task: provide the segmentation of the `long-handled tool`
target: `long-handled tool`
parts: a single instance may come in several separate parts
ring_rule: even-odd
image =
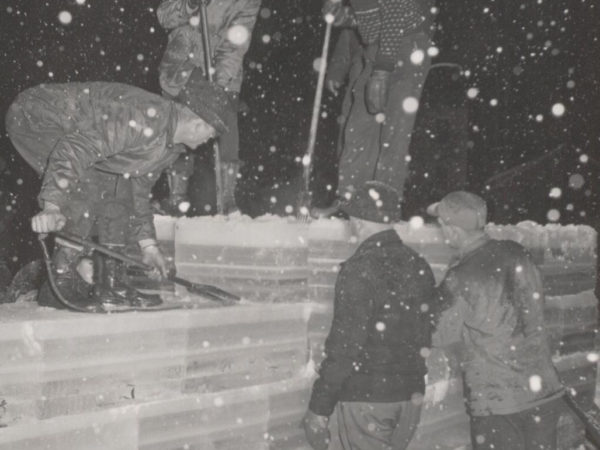
[[[152,271],[154,268],[137,259],[113,250],[102,245],[73,235],[60,232],[55,232],[55,236],[80,246],[86,251],[96,251],[116,259],[130,266],[136,267],[145,271]],[[195,283],[176,276],[174,272],[168,275],[168,280],[185,287],[192,294],[198,295],[228,305],[236,303],[241,299],[238,296],[212,285],[207,284]]]
[[[332,26],[334,19],[331,14],[325,16],[326,26],[325,35],[320,60],[317,86],[313,106],[308,144],[306,152],[302,160],[303,168],[303,189],[300,195],[297,211],[297,218],[307,221],[310,216],[310,209],[312,201],[310,187],[310,178],[312,170],[313,159],[316,140],[318,123],[321,107],[323,90],[327,64],[329,45],[331,36]]]
[[[207,7],[210,0],[201,0],[199,9],[200,15],[202,41],[204,56],[205,75],[209,83],[213,81],[212,50],[211,50],[208,21]],[[223,187],[223,183],[221,169],[221,154],[218,140],[215,139],[213,143],[213,150],[215,171],[216,205],[218,214],[223,214],[224,210]]]
[[[566,403],[575,414],[583,423],[585,427],[586,435],[593,443],[598,448],[600,448],[600,409],[593,402],[587,407],[582,406],[576,397],[576,395],[567,388],[567,391],[564,398]]]

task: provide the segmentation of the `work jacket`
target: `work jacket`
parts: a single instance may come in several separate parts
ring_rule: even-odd
[[[321,366],[318,379],[314,383],[309,409],[317,414],[329,417],[338,401],[383,402],[393,402],[409,400],[414,394],[424,394],[425,358],[431,337],[430,306],[434,299],[435,291],[433,274],[427,262],[411,249],[404,245],[395,231],[390,230],[375,234],[363,242],[352,257],[342,264],[335,286],[334,315],[330,331],[325,344],[326,357]]]
[[[548,340],[544,328],[544,295],[539,271],[523,247],[516,242],[504,240],[493,240],[484,235],[480,240],[472,244],[457,262],[451,265],[438,289],[440,301],[440,318],[433,339],[434,345],[442,347],[455,343],[464,343],[462,367],[467,388],[467,399],[471,415],[509,414],[523,411],[561,395],[562,388],[552,362]]]
[[[260,6],[261,0],[212,0],[207,7],[208,32],[211,52],[211,60],[214,71],[213,80],[226,90],[239,93],[241,88],[243,73],[243,59],[249,47],[252,33]],[[175,97],[187,81],[193,69],[199,67],[206,73],[201,23],[198,4],[189,0],[163,0],[157,10],[158,20],[162,27],[170,31],[167,47],[159,67],[159,78],[162,90]]]
[[[24,158],[43,178],[39,199],[42,205],[44,200],[62,207],[68,201],[70,189],[74,188],[85,171],[92,168],[110,173],[123,175],[131,180],[134,203],[133,207],[132,232],[137,241],[155,237],[152,212],[149,201],[151,189],[163,170],[172,164],[179,155],[179,146],[173,146],[173,138],[177,117],[174,103],[162,97],[133,86],[118,83],[102,82],[87,82],[83,83],[45,84],[31,88],[21,93],[10,107],[6,122],[8,134],[15,141],[28,143],[16,147]]]

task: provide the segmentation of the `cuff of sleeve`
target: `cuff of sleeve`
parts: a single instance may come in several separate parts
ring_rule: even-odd
[[[320,416],[324,416],[329,417],[333,412],[335,407],[335,403],[331,404],[327,398],[319,398],[318,399],[319,395],[314,393],[314,389],[310,400],[308,409],[314,413]]]
[[[58,207],[62,211],[66,203],[64,196],[58,193],[54,195],[48,194],[49,193],[40,192],[37,199],[39,204],[40,208],[44,208],[46,202],[54,205]]]
[[[158,244],[156,240],[151,238],[145,238],[147,239],[142,239],[138,241],[138,244],[141,250],[143,250],[148,247],[153,246],[157,246]]]

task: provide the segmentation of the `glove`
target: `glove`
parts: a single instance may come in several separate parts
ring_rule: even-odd
[[[155,268],[154,270],[148,273],[149,278],[156,280],[164,279],[168,278],[168,272],[169,272],[166,260],[162,254],[156,243],[152,243],[145,245],[141,245],[142,257],[142,262]]]
[[[66,225],[66,217],[61,212],[59,207],[53,204],[46,202],[42,211],[34,216],[31,221],[32,230],[37,233],[47,233],[61,230]]]
[[[389,87],[389,83],[391,72],[384,70],[374,70],[367,83],[365,95],[366,99],[366,106],[369,113],[376,114],[384,112],[387,101]]]
[[[306,438],[309,443],[314,450],[327,450],[330,442],[330,433],[328,427],[328,417],[318,415],[309,410],[308,410],[305,415],[302,422]]]
[[[342,85],[340,81],[332,79],[327,79],[326,82],[326,86],[327,90],[331,92],[334,96],[337,96]]]

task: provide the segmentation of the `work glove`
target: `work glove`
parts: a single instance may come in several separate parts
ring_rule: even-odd
[[[305,433],[306,439],[314,450],[327,450],[330,442],[330,434],[328,426],[328,417],[318,415],[308,409],[303,419],[302,423]]]
[[[370,114],[376,114],[384,112],[387,102],[391,72],[384,70],[374,70],[369,79],[366,86],[365,96],[367,109]]]
[[[350,8],[347,6],[343,6],[342,0],[325,0],[322,8],[322,12],[323,16],[330,14],[334,17],[333,25],[341,27],[355,26],[355,19]]]
[[[142,262],[153,267],[155,269],[147,273],[148,277],[155,280],[167,279],[169,271],[167,262],[156,243],[145,244],[140,245],[142,254]]]
[[[339,81],[334,79],[326,79],[326,87],[328,91],[332,94],[337,97],[339,93],[339,91],[343,83]]]
[[[46,202],[43,210],[34,216],[31,221],[32,230],[37,233],[47,233],[59,231],[66,225],[66,217],[61,212],[59,207],[53,204]]]

